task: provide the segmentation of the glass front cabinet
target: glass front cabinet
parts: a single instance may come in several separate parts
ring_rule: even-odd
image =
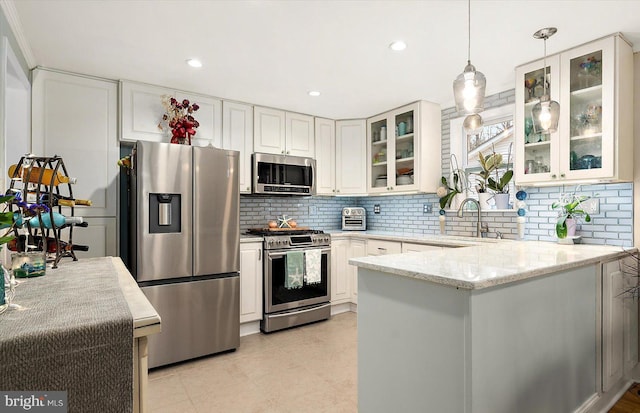
[[[538,184],[629,181],[633,179],[633,57],[631,46],[618,34],[558,54],[547,57],[547,77],[544,81],[543,60],[516,67],[516,153],[515,176],[517,185]],[[560,112],[558,131],[548,134],[538,134],[534,132],[531,111],[543,93],[545,81],[552,100],[559,102]]]
[[[420,101],[371,118],[367,120],[367,140],[368,144],[367,155],[367,186],[369,194],[419,192],[436,192],[440,170],[440,111],[439,106],[428,102]]]

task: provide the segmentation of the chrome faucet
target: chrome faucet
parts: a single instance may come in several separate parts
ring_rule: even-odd
[[[464,207],[469,201],[475,204],[477,208],[477,232],[476,236],[481,239],[483,232],[488,233],[488,228],[483,231],[481,224],[481,210],[480,205],[478,201],[472,198],[466,198],[461,204],[456,215],[460,218],[464,217],[463,213]]]

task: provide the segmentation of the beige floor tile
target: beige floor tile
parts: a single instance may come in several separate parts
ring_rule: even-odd
[[[233,352],[202,358],[155,370],[150,373],[150,406],[153,413],[193,412],[204,413],[310,413],[357,413],[357,318],[355,313],[342,313],[326,321],[268,334],[258,334],[242,337],[239,349]]]

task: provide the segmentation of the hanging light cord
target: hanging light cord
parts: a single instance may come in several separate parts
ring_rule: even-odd
[[[470,20],[471,22],[470,15],[470,1],[472,0],[468,0],[468,64],[470,64],[470,43],[471,39],[470,30],[471,30],[470,25]]]
[[[547,84],[546,77],[547,73],[546,72],[546,41],[548,36],[544,36],[544,59],[543,63],[544,67],[543,89],[543,95],[545,96],[547,95],[546,88],[546,82]]]

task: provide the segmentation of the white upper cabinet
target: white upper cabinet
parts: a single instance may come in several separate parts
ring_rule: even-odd
[[[202,95],[188,93],[179,91],[175,91],[175,95],[176,99],[181,100],[188,99],[191,104],[197,103],[199,107],[198,111],[193,113],[193,117],[199,122],[199,126],[196,130],[196,135],[192,137],[192,145],[197,146],[207,146],[210,144],[218,148],[222,148],[222,101],[214,98]]]
[[[366,120],[345,120],[336,122],[336,195],[362,195],[366,194],[366,124]]]
[[[516,149],[515,176],[517,184],[572,184],[597,181],[605,182],[628,181],[633,180],[633,88],[629,87],[633,82],[633,56],[631,46],[618,34],[565,51],[547,58],[547,85],[551,92],[551,98],[560,104],[560,118],[557,132],[549,134],[536,134],[532,129],[531,111],[543,92],[543,59],[516,68]]]
[[[255,106],[254,111],[254,152],[310,157],[314,157],[314,124],[313,117],[311,116],[287,112],[275,109]]]
[[[92,207],[76,207],[74,214],[78,216],[93,217],[115,217],[117,209],[117,185],[119,149],[117,134],[117,122],[118,86],[116,82],[35,68],[33,72],[32,103],[32,150],[36,156],[61,156],[70,176],[77,178],[77,183],[72,186],[73,196],[82,199],[91,199]],[[70,120],[70,109],[74,115]],[[76,232],[80,232],[84,229],[80,228]]]
[[[318,195],[335,195],[336,185],[336,148],[335,121],[329,119],[315,118],[315,139],[316,179],[316,191]]]
[[[253,107],[250,105],[225,101],[223,103],[223,135],[222,147],[225,149],[240,151],[239,168],[239,179],[240,193],[251,193],[251,156],[253,152]]]
[[[441,172],[441,118],[439,105],[424,101],[420,101],[371,118],[367,120],[367,192],[373,194],[387,193],[436,192]]]
[[[170,142],[170,131],[164,131],[158,127],[166,111],[162,104],[162,95],[172,96],[179,100],[187,99],[192,103],[197,103],[201,108],[192,115],[200,124],[191,144],[198,146],[205,146],[210,144],[220,148],[222,144],[222,101],[211,97],[152,85],[127,81],[120,81],[121,109],[121,122],[122,126],[121,141],[134,141],[141,140],[159,142]]]

